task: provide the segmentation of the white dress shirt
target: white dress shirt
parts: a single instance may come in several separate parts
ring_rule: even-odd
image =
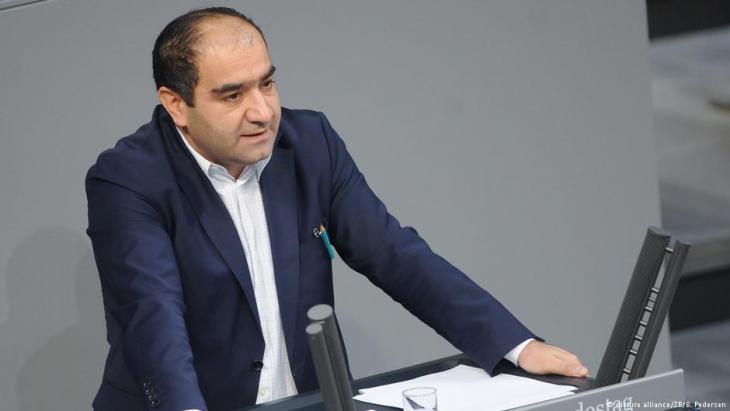
[[[504,358],[511,362],[516,366],[519,366],[518,361],[519,356],[524,349],[530,342],[534,340],[533,338],[530,338],[521,343],[509,352],[506,354]]]
[[[288,358],[279,308],[268,229],[259,183],[260,176],[271,157],[269,157],[245,168],[237,179],[231,176],[225,168],[206,159],[191,146],[179,128],[178,132],[186,146],[223,201],[233,221],[242,244],[250,273],[265,343],[265,349],[256,404],[297,394]],[[503,357],[518,366],[517,359],[524,348],[532,339],[527,339]]]
[[[244,251],[252,282],[265,345],[256,403],[266,402],[297,394],[287,353],[279,307],[269,235],[259,181],[260,176],[271,157],[260,161],[252,166],[247,166],[237,179],[233,178],[225,168],[209,161],[196,151],[178,129],[183,141],[222,200],[233,221]]]

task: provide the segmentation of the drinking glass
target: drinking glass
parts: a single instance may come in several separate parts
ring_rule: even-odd
[[[408,389],[402,392],[403,398],[403,405],[404,411],[437,411],[437,395],[436,388],[428,387],[417,387]]]

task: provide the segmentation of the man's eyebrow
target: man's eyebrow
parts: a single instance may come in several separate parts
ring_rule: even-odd
[[[210,91],[214,94],[224,94],[230,92],[241,90],[249,83],[252,83],[250,82],[232,83],[228,83],[215,88]],[[267,79],[273,75],[276,69],[276,67],[272,65],[267,71],[258,81]]]
[[[261,79],[264,80],[272,76],[276,70],[276,67],[272,65],[271,65],[268,71],[267,72]]]

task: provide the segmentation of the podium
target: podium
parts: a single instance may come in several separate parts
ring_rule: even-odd
[[[495,370],[495,374],[506,373],[531,378],[549,383],[573,385],[577,387],[575,395],[542,402],[513,409],[515,411],[620,411],[651,410],[655,411],[684,409],[684,379],[682,370],[676,370],[654,376],[650,376],[600,388],[593,378],[575,378],[552,375],[545,376],[533,375],[515,367],[506,361],[501,361]],[[398,382],[449,369],[459,365],[477,366],[474,362],[464,355],[460,354],[352,381],[353,395],[360,389]],[[279,411],[289,410],[318,411],[325,411],[320,391],[312,391],[276,401],[236,410]],[[387,407],[356,401],[357,410],[393,411],[398,408]],[[625,406],[627,398],[630,398],[629,408]],[[618,408],[616,401],[622,402]]]
[[[671,234],[656,227],[649,227],[616,321],[595,379],[532,375],[502,360],[493,373],[507,373],[556,384],[577,386],[577,394],[513,409],[523,411],[617,411],[686,409],[683,370],[676,370],[658,375],[645,377],[660,331],[675,292],[690,245],[678,240],[670,247]],[[349,398],[360,389],[398,382],[450,369],[460,364],[474,366],[474,362],[462,354],[358,380],[348,386],[345,365],[332,307],[323,305],[311,308],[308,315],[312,323],[306,328],[319,381],[330,410],[391,410],[398,409],[359,402],[353,405]],[[251,410],[295,410],[326,411],[320,392],[305,393],[283,400],[247,408]]]

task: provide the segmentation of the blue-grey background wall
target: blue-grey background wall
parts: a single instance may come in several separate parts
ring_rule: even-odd
[[[536,333],[579,354],[595,374],[647,225],[659,224],[656,166],[652,137],[644,2],[588,0],[476,1],[315,1],[224,2],[254,17],[267,35],[284,105],[323,110],[346,141],[369,182],[402,223],[415,226],[432,247],[491,291]],[[150,52],[156,35],[167,22],[188,9],[208,4],[192,1],[106,1],[56,0],[0,13],[0,318],[0,408],[10,411],[87,410],[100,381],[106,347],[99,283],[87,236],[83,175],[98,153],[148,120],[156,102],[151,74]],[[339,261],[335,268],[338,309],[356,378],[450,354],[455,349]],[[661,336],[652,370],[669,368],[668,339]]]

